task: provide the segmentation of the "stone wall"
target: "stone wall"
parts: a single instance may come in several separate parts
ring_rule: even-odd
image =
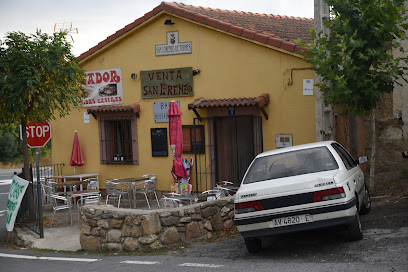
[[[96,250],[105,249],[116,252],[127,251],[132,252],[145,247],[156,248],[169,245],[212,237],[213,233],[227,229],[235,228],[233,220],[234,216],[234,197],[226,197],[221,199],[176,208],[168,209],[148,210],[126,209],[113,207],[112,205],[89,205],[81,207],[81,230],[80,241],[82,249],[87,250]]]

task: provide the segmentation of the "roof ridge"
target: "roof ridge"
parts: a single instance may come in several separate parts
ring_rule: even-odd
[[[277,27],[279,33],[266,33],[263,31],[257,30],[252,27],[229,22],[204,13],[200,13],[200,9],[203,12],[218,12],[221,10],[190,5],[179,2],[161,2],[161,4],[126,26],[108,37],[87,51],[78,56],[78,60],[80,61],[91,55],[121,36],[135,28],[139,25],[145,22],[160,12],[168,12],[211,27],[251,40],[271,46],[279,48],[289,52],[300,54],[300,50],[306,49],[298,46],[287,37],[282,38],[278,36],[287,34],[284,30],[280,30],[281,26],[289,23],[278,22]],[[259,18],[281,18],[299,21],[308,21],[306,20],[300,20],[299,17],[290,17],[278,15],[271,15],[264,14],[265,16],[254,13],[242,11],[240,12],[227,10],[229,14],[233,15],[256,16]],[[299,37],[296,32],[290,33],[293,36]],[[185,7],[190,7],[196,10],[191,10]],[[257,24],[255,20],[252,24]],[[267,25],[262,22],[262,26]],[[249,22],[253,22],[252,18]],[[223,10],[222,12],[226,14]]]

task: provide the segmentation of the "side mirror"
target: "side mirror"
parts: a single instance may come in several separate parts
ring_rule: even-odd
[[[367,156],[361,156],[363,157],[359,157],[358,160],[358,164],[361,164],[367,162],[368,160]]]

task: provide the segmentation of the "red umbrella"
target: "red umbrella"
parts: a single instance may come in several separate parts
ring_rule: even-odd
[[[73,145],[70,162],[71,167],[72,166],[74,166],[74,175],[75,173],[76,166],[81,166],[84,164],[84,160],[82,154],[79,142],[77,131],[75,131]]]
[[[181,115],[182,113],[179,108],[175,101],[171,101],[169,107],[167,114],[169,118],[169,138],[173,156],[173,162],[172,173],[176,179],[183,178],[188,178],[186,170],[183,164],[181,159],[182,155],[183,143],[182,127],[181,122]]]

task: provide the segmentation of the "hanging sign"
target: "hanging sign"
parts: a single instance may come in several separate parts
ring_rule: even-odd
[[[116,68],[114,69],[110,69],[86,72],[86,79],[84,87],[86,92],[87,96],[82,102],[82,107],[89,107],[102,105],[123,104],[123,95],[122,76],[122,72],[120,68]]]
[[[141,79],[141,84],[142,98],[160,98],[171,97],[190,96],[194,96],[193,89],[193,82],[192,78],[193,76],[192,67],[186,67],[184,68],[178,68],[158,70],[144,71],[140,71]]]
[[[187,54],[192,53],[192,42],[179,42],[179,35],[178,31],[170,31],[172,32],[167,32],[166,37],[167,44],[163,44],[155,45],[155,52],[156,56],[176,55],[179,54]]]
[[[29,182],[15,175],[14,175],[10,188],[8,196],[7,206],[6,227],[7,231],[9,232],[13,231],[16,217],[20,207],[22,199],[29,184]]]

